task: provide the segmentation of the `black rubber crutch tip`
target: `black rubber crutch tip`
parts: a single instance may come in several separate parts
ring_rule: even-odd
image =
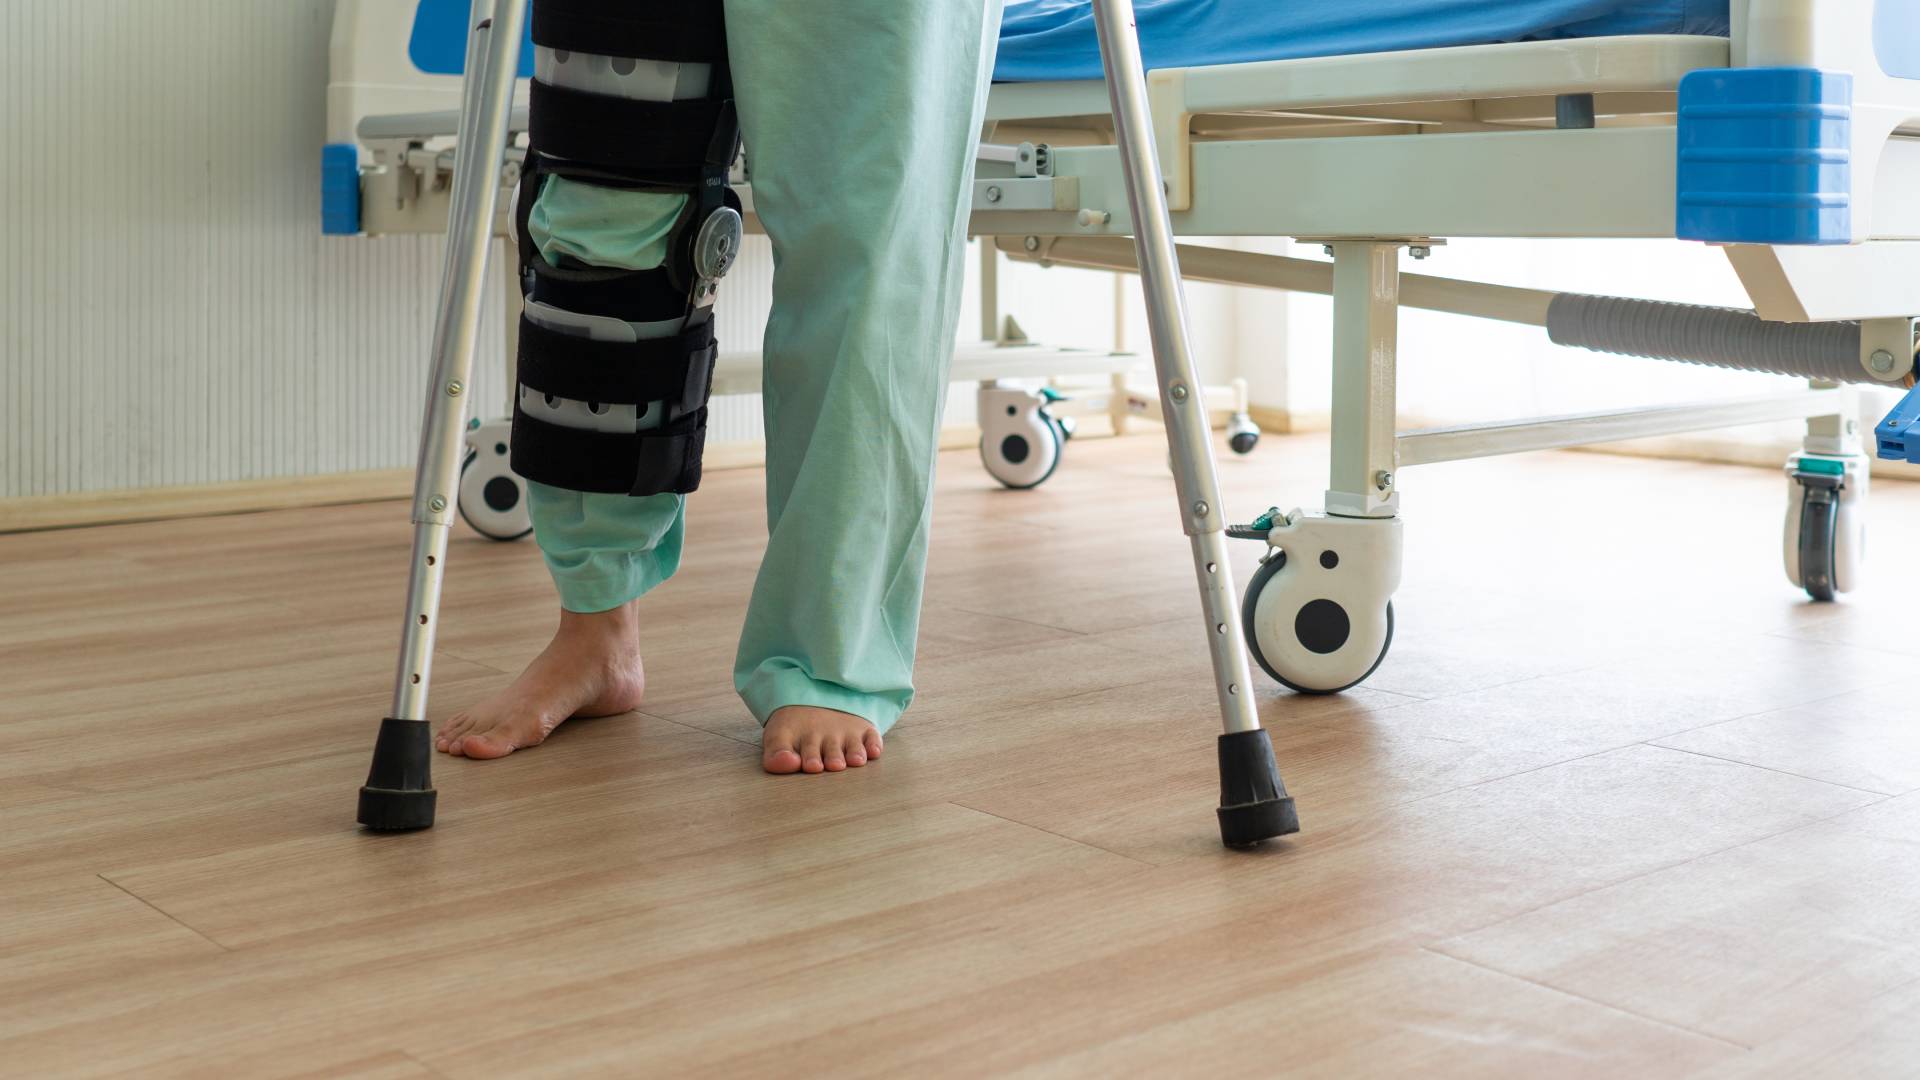
[[[404,831],[430,828],[434,823],[437,794],[431,784],[430,767],[433,750],[429,722],[387,718],[382,721],[366,786],[360,788],[357,821],[375,831]]]
[[[1294,800],[1286,794],[1274,757],[1269,734],[1264,728],[1221,735],[1218,744],[1222,796],[1218,814],[1223,842],[1227,847],[1241,848],[1300,831]]]
[[[363,786],[359,792],[357,821],[372,831],[408,831],[428,828],[434,825],[437,795],[435,790],[390,790]]]

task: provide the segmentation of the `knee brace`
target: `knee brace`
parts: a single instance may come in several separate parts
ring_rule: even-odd
[[[716,288],[738,251],[741,232],[740,204],[726,183],[740,140],[727,67],[721,0],[684,0],[655,6],[628,0],[539,0],[532,12],[537,71],[530,92],[530,145],[516,212],[526,306],[519,330],[518,385],[511,443],[513,471],[530,480],[576,491],[641,495],[688,492],[697,488],[715,355],[712,309]],[[686,201],[668,235],[664,262],[644,270],[592,266],[566,256],[550,262],[532,238],[529,217],[543,187],[554,178],[615,189],[684,195]]]

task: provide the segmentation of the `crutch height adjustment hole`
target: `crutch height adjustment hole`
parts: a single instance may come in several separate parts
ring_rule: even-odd
[[[421,625],[427,625],[429,621],[429,617],[425,614],[421,614],[419,617],[419,621]]]
[[[1319,561],[1321,566],[1325,569],[1331,570],[1336,568],[1340,562],[1338,554],[1331,550],[1325,550],[1320,554]]]
[[[1009,405],[1006,410],[1008,416],[1013,416],[1017,415],[1017,406]]]
[[[411,674],[411,682],[416,685],[420,683],[421,679],[420,675],[417,673]]]

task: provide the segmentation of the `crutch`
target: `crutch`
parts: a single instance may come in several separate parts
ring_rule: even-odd
[[[1182,283],[1154,140],[1132,0],[1093,0],[1096,27],[1132,218],[1138,264],[1148,317],[1156,372],[1184,531],[1189,535],[1205,616],[1216,691],[1225,729],[1217,744],[1223,796],[1217,813],[1224,843],[1237,848],[1298,831],[1296,811],[1279,775],[1268,732],[1261,727],[1253,699],[1247,653],[1235,602],[1236,591],[1225,547],[1225,520],[1220,501],[1208,419],[1190,348]]]
[[[430,779],[432,740],[426,708],[449,534],[453,525],[465,410],[477,344],[492,223],[497,210],[501,163],[507,141],[527,0],[492,0],[492,17],[479,20],[469,42],[448,225],[448,237],[432,349],[433,365],[411,514],[414,531],[406,608],[391,710],[380,726],[367,783],[359,791],[358,822],[374,830],[411,830],[433,825],[437,798]]]

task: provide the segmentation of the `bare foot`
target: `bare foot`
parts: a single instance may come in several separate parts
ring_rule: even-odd
[[[847,713],[812,706],[788,706],[775,710],[763,730],[763,769],[774,774],[837,772],[852,767],[860,767],[881,755],[883,747],[881,736],[869,721]]]
[[[614,715],[637,707],[643,696],[644,676],[637,638],[637,600],[608,611],[587,614],[562,611],[559,630],[551,643],[508,688],[474,709],[453,716],[437,732],[436,748],[442,752],[479,759],[501,758],[517,749],[538,745],[568,718]]]

